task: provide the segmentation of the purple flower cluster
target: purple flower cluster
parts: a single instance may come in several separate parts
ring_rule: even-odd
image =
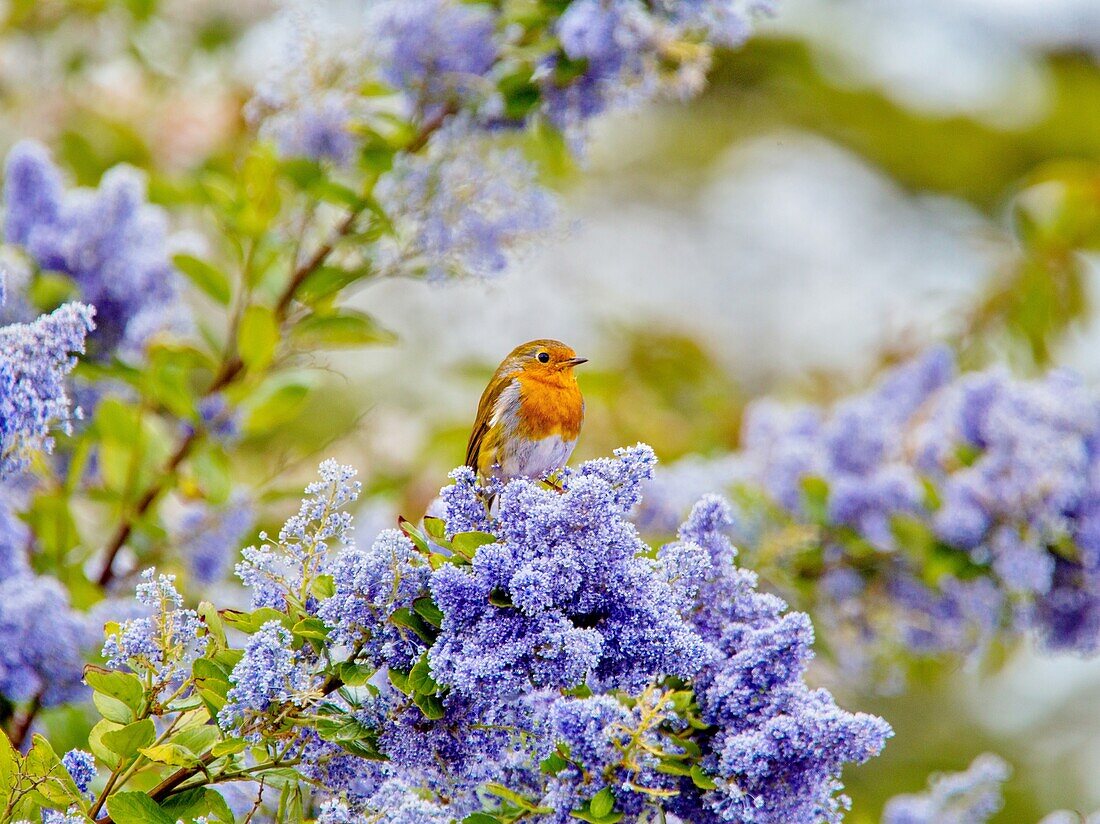
[[[243,561],[236,565],[236,574],[250,590],[253,607],[269,607],[282,610],[292,603],[313,604],[312,585],[327,564],[329,545],[334,540],[345,547],[351,543],[352,516],[343,509],[358,498],[362,485],[353,479],[357,472],[349,466],[340,466],[332,459],[322,462],[319,471],[321,480],[309,485],[298,513],[286,521],[275,544],[267,544],[267,534],[261,533],[260,538],[266,543],[242,550]]]
[[[987,753],[977,757],[964,772],[933,775],[930,779],[926,793],[901,795],[890,799],[883,810],[882,824],[983,824],[999,811],[1003,804],[1001,789],[1010,774],[1010,766],[997,756]]]
[[[189,566],[194,582],[206,585],[222,582],[233,565],[233,560],[238,554],[241,543],[252,528],[255,518],[254,508],[249,498],[243,494],[236,494],[225,506],[217,507],[201,503],[189,504],[184,510],[174,531],[177,536],[179,551]]]
[[[495,38],[496,12],[487,4],[457,2],[453,0],[383,0],[368,11],[367,29],[372,32],[372,55],[384,80],[403,93],[420,118],[434,118],[443,106],[477,102],[489,96],[492,87],[486,78],[497,61],[499,48]]]
[[[76,283],[80,299],[96,307],[97,333],[88,341],[91,356],[105,359],[116,353],[130,356],[140,351],[149,337],[164,328],[184,328],[188,323],[186,311],[179,299],[177,276],[169,259],[167,219],[161,210],[145,203],[145,182],[136,170],[119,166],[106,173],[97,191],[65,191],[60,173],[41,144],[25,140],[14,147],[8,155],[4,182],[5,240],[23,247],[39,269],[65,274]]]
[[[279,621],[270,621],[251,637],[243,655],[230,674],[231,687],[225,706],[218,712],[218,722],[224,731],[242,729],[244,737],[256,744],[262,740],[262,717],[273,708],[277,709],[290,702],[303,704],[310,684],[310,678],[301,655],[290,648],[291,634]]]
[[[632,824],[661,809],[695,822],[811,822],[840,820],[842,766],[877,754],[891,730],[880,718],[843,712],[826,692],[810,690],[802,680],[813,637],[806,615],[786,612],[781,600],[755,591],[755,576],[733,565],[735,552],[721,533],[728,525],[728,506],[715,498],[701,502],[675,542],[656,552],[641,541],[629,517],[655,467],[653,451],[641,444],[563,472],[560,491],[523,478],[482,488],[472,474],[456,470],[442,496],[446,518],[428,542],[413,529],[383,531],[367,550],[351,543],[351,520],[339,508],[355,499],[351,470],[327,461],[297,515],[260,563],[243,564],[256,605],[314,614],[329,627],[323,654],[293,642],[288,622],[270,621],[252,636],[231,677],[232,687],[218,720],[224,729],[257,741],[297,707],[319,723],[300,734],[305,776],[331,793],[321,812],[322,821],[453,821],[485,808],[488,782],[502,784],[547,811],[540,820],[564,824],[599,797]],[[334,692],[321,688],[328,660],[342,660],[364,687]],[[344,546],[330,554],[333,537]]]
[[[67,591],[54,577],[34,575],[28,572],[0,580],[0,694],[14,701],[37,699],[45,706],[53,706],[85,697],[85,691],[81,683],[85,652],[93,641],[85,620],[71,608]]]
[[[785,612],[786,604],[775,596],[756,592],[756,575],[733,565],[734,551],[724,534],[732,522],[728,504],[712,495],[699,502],[680,531],[680,542],[707,559],[690,615],[701,636],[716,650],[715,661],[696,677],[695,691],[702,718],[715,729],[707,738],[704,761],[719,778],[717,788],[709,792],[693,792],[691,780],[682,781],[681,793],[669,807],[684,819],[701,824],[726,821],[795,824],[840,821],[848,800],[839,793],[839,775],[845,762],[862,762],[879,753],[892,731],[880,717],[842,711],[826,690],[810,690],[802,678],[812,654],[813,628],[805,613]]]
[[[62,764],[69,773],[80,792],[87,792],[89,785],[96,775],[95,760],[91,753],[78,749],[74,749],[67,752],[62,759]]]
[[[688,678],[708,659],[706,647],[677,612],[674,590],[643,555],[647,549],[626,517],[636,498],[637,487],[648,478],[653,454],[646,446],[624,451],[620,466],[642,469],[616,483],[600,462],[584,465],[565,479],[566,491],[562,494],[522,479],[506,485],[499,498],[500,515],[491,528],[499,542],[481,547],[470,567],[443,566],[431,579],[432,596],[444,614],[442,633],[431,650],[433,675],[466,696],[503,696],[536,688],[571,688],[586,682],[600,688],[638,690],[655,678],[672,675]],[[466,487],[468,496],[478,496],[477,487]]]
[[[425,595],[431,571],[424,556],[417,551],[410,540],[397,530],[386,530],[379,535],[369,549],[361,550],[354,546],[346,548],[335,557],[327,568],[334,581],[334,594],[323,602],[318,610],[318,616],[333,628],[332,640],[347,645],[362,641],[361,657],[377,667],[385,666],[409,670],[423,651],[423,645],[415,635],[388,622],[389,616],[399,609],[413,609],[415,600]]]
[[[489,278],[503,273],[514,251],[523,248],[553,225],[557,214],[551,194],[537,185],[536,172],[518,150],[503,150],[491,147],[484,139],[472,134],[466,121],[456,121],[433,136],[425,154],[398,156],[392,171],[381,180],[376,194],[393,224],[394,236],[382,251],[379,267],[385,271],[418,271],[434,282],[461,275]]]
[[[70,303],[30,323],[0,327],[0,478],[14,474],[25,467],[31,454],[40,451],[51,451],[53,443],[51,432],[58,429],[68,431],[72,412],[64,380],[76,363],[71,353],[83,353],[86,334],[94,328],[92,308],[78,303]]]
[[[183,606],[183,599],[176,588],[174,575],[156,575],[154,569],[147,569],[136,589],[136,600],[148,614],[132,618],[113,626],[108,624],[108,632],[102,651],[109,667],[117,668],[127,667],[137,673],[149,676],[160,688],[166,688],[185,677],[191,664],[201,653],[204,645],[200,636],[201,622],[196,612]]]
[[[1091,653],[1100,647],[1100,397],[1067,372],[1056,371],[1038,380],[1019,380],[1000,369],[958,376],[949,350],[937,348],[891,371],[872,389],[826,408],[758,402],[746,411],[741,452],[714,462],[684,469],[701,483],[737,486],[742,492],[735,533],[751,547],[775,538],[769,527],[795,521],[813,529],[821,549],[813,564],[821,623],[849,637],[857,668],[875,636],[921,653],[976,652],[1002,630],[1034,629],[1049,648]],[[639,523],[665,525],[681,500],[666,496],[638,512]],[[680,473],[675,477],[684,489],[694,484]]]

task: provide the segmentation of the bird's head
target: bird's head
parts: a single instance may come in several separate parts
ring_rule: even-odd
[[[522,344],[512,351],[506,360],[509,365],[509,371],[522,371],[533,377],[549,377],[563,375],[571,375],[573,367],[586,362],[586,358],[577,357],[573,349],[559,341],[550,339],[539,339]]]

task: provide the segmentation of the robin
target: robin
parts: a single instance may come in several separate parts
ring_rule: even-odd
[[[584,417],[584,401],[573,369],[588,360],[577,356],[573,349],[556,340],[538,339],[519,345],[500,364],[481,397],[466,453],[466,463],[484,478],[494,477],[504,480],[520,477],[542,478],[564,467],[574,449]]]

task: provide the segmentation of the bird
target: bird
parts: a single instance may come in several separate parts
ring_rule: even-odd
[[[538,339],[517,346],[499,365],[481,396],[467,448],[465,463],[484,479],[495,478],[505,481],[521,477],[544,478],[564,467],[575,447],[583,421],[585,405],[574,371],[574,367],[587,362],[587,358],[578,357],[573,349],[558,340]]]

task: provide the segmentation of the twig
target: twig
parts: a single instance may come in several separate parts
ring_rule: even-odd
[[[13,726],[10,737],[11,743],[16,750],[20,749],[26,739],[34,720],[41,708],[46,688],[42,687],[33,697],[29,705],[24,713]]]

